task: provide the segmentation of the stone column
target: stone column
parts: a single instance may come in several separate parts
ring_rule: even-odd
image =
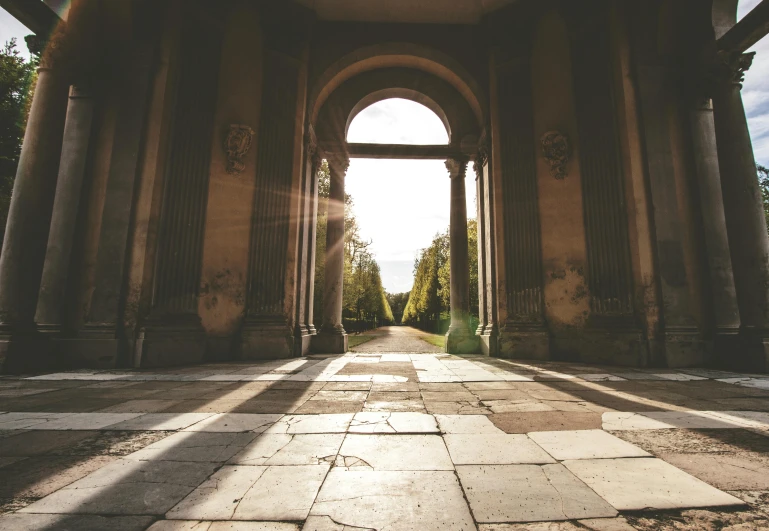
[[[754,53],[732,54],[720,51],[713,94],[714,118],[726,222],[744,343],[738,359],[730,360],[733,365],[753,370],[765,370],[769,364],[769,241],[761,194],[757,182],[756,165],[741,94],[744,73],[751,65]]]
[[[469,325],[469,268],[465,180],[467,164],[467,160],[449,159],[446,163],[451,182],[450,208],[450,300],[451,322],[446,338],[446,353],[470,353],[478,350],[478,340]]]
[[[308,250],[307,269],[306,273],[307,279],[305,310],[306,316],[306,324],[308,331],[311,335],[316,335],[317,331],[314,325],[314,300],[316,257],[317,221],[318,205],[318,179],[317,175],[322,162],[320,155],[317,151],[317,146],[311,156],[310,193],[310,206],[308,216]]]
[[[39,330],[46,332],[57,332],[61,329],[63,302],[66,294],[72,248],[75,236],[75,231],[83,182],[86,168],[94,109],[94,99],[90,89],[86,84],[71,86],[64,130],[64,136],[50,230],[37,307],[36,320]]]
[[[317,352],[330,353],[343,353],[348,351],[348,338],[342,324],[344,254],[344,223],[345,207],[344,203],[345,193],[344,179],[349,165],[349,160],[344,156],[333,156],[328,159],[330,174],[330,184],[327,214],[327,229],[326,250],[323,324],[318,335],[313,338],[313,350]]]
[[[67,85],[59,61],[63,31],[52,38],[43,56],[15,179],[0,263],[0,323],[13,341],[14,336],[29,336],[34,330],[34,320],[49,231],[59,163],[67,104]],[[4,342],[0,349],[7,351],[6,369],[15,364],[12,342]],[[25,358],[31,352],[18,352]]]
[[[724,206],[713,116],[713,107],[711,98],[696,98],[689,113],[693,150],[701,207],[703,228],[708,259],[708,265],[713,305],[713,313],[715,329],[714,345],[717,358],[724,361],[739,348],[736,341],[740,325],[740,318],[724,211]]]

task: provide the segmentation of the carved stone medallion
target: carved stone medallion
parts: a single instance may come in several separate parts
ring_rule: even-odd
[[[544,159],[550,166],[553,177],[559,180],[566,178],[566,166],[569,162],[570,150],[568,139],[565,135],[558,131],[549,131],[542,136],[541,140],[542,154]]]
[[[232,174],[239,174],[246,168],[243,159],[249,151],[251,147],[253,139],[254,131],[250,126],[234,124],[229,126],[229,130],[225,142],[225,149],[227,153],[227,173]]]

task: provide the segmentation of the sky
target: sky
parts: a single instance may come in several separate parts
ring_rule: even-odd
[[[408,291],[412,285],[414,260],[419,250],[429,245],[434,235],[448,229],[450,190],[448,174],[442,161],[352,159],[347,176],[347,191],[353,196],[355,213],[361,227],[362,236],[373,242],[371,247],[380,265],[385,289],[392,293]],[[447,142],[447,134],[441,120],[426,108],[411,101],[394,99],[380,102],[364,110],[352,121],[347,140],[358,142],[415,144],[439,144]],[[742,93],[757,162],[769,167],[769,38],[765,38],[750,50],[758,52],[752,67],[746,74]],[[0,7],[0,44],[15,36],[24,57],[29,57],[23,38],[31,32]],[[466,185],[469,218],[475,216],[475,184],[472,168],[468,168]],[[740,0],[737,18],[742,18],[761,0]]]
[[[443,232],[449,227],[450,205],[450,179],[443,160],[404,160],[352,159],[346,178],[346,190],[353,198],[353,208],[364,239],[372,241],[371,249],[380,266],[384,288],[391,293],[410,291],[412,285],[414,260],[419,250],[429,246],[436,233]],[[405,99],[389,99],[371,105],[355,117],[350,126],[347,139],[351,142],[413,144],[448,144],[448,134],[442,122],[433,112],[420,104]],[[470,162],[467,173],[466,186],[468,217],[475,218],[475,175]]]

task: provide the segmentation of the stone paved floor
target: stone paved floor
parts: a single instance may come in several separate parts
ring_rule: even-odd
[[[216,364],[156,371],[82,371],[0,379],[0,529],[139,530],[377,530],[534,530],[769,529],[769,376],[702,370],[640,370],[561,363],[518,362],[472,356],[367,352],[245,364]]]

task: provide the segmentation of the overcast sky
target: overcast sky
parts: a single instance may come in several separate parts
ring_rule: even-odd
[[[347,188],[354,200],[354,208],[364,237],[373,241],[372,248],[381,266],[384,286],[391,293],[407,291],[411,288],[413,263],[418,250],[429,245],[434,235],[445,230],[449,224],[449,179],[443,161],[401,161],[352,159],[347,178]],[[386,100],[368,108],[358,115],[351,125],[348,137],[349,141],[414,144],[438,144],[447,142],[447,134],[441,122],[432,112],[418,104],[404,100]],[[746,74],[743,96],[757,162],[769,167],[769,39],[765,38],[751,50],[758,52],[752,67]],[[31,32],[0,8],[0,43],[16,37],[21,52],[28,57],[24,36]],[[473,171],[469,168],[466,184],[469,216],[475,217],[475,185]],[[761,0],[740,0],[738,18],[742,17],[758,4]]]

